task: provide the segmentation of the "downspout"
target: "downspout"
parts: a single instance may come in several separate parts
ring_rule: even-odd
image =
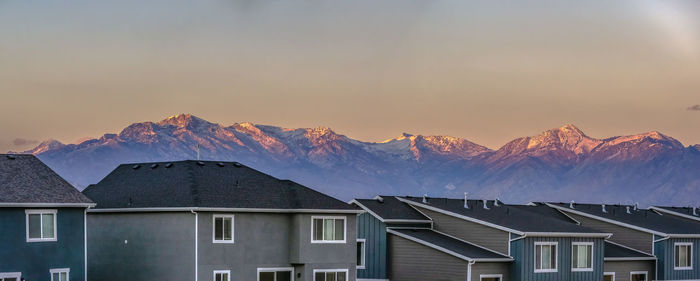
[[[195,215],[195,263],[195,281],[198,281],[198,213],[191,209],[190,212]]]
[[[467,280],[467,281],[471,281],[471,278],[472,266],[475,262],[474,260],[470,260],[468,263]]]
[[[655,248],[655,244],[656,242],[660,242],[665,240],[670,239],[670,236],[667,236],[658,240],[653,240],[653,237],[652,235],[652,241],[653,241],[652,246],[652,253],[656,258]],[[658,280],[658,267],[659,269],[658,262],[658,257],[657,257],[654,262],[655,262],[655,280]]]
[[[84,280],[87,281],[87,255],[87,217],[86,219],[87,210],[91,207],[88,207],[84,209]]]

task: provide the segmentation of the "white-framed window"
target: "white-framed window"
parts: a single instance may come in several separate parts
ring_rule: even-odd
[[[693,256],[692,249],[693,243],[687,242],[679,242],[674,244],[674,270],[693,270],[692,262]]]
[[[26,234],[27,242],[38,242],[57,241],[57,228],[56,222],[57,210],[52,210],[28,209],[25,210],[26,218]]]
[[[593,271],[592,258],[593,260],[593,250],[594,242],[572,242],[572,271]]]
[[[615,272],[604,272],[604,277],[603,281],[615,281]]]
[[[630,272],[630,281],[648,281],[648,272],[644,271],[632,271],[634,272]]]
[[[346,218],[343,216],[312,216],[311,238],[311,243],[346,243]]]
[[[314,275],[313,281],[348,281],[348,269],[316,269],[312,271]]]
[[[287,267],[283,268],[257,268],[257,281],[292,281],[294,276],[294,267]]]
[[[366,253],[366,240],[364,239],[357,239],[357,269],[365,269]]]
[[[58,269],[50,269],[51,279],[51,281],[69,281],[69,277],[70,269],[68,268],[62,268]]]
[[[21,279],[21,272],[0,272],[0,281],[20,281]]]
[[[534,252],[535,260],[535,266],[534,273],[557,272],[557,261],[558,259],[557,254],[558,242],[535,242],[535,254]]]
[[[213,281],[230,281],[230,270],[216,270],[214,271],[213,272]]]
[[[234,224],[235,220],[234,215],[230,215],[215,214],[213,217],[213,224],[212,228],[213,232],[212,239],[213,237],[213,243],[234,243]]]
[[[481,274],[480,277],[480,281],[502,281],[502,274]]]

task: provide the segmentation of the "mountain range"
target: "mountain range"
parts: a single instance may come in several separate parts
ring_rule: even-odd
[[[26,152],[35,155],[80,189],[97,182],[120,163],[192,159],[237,161],[280,178],[290,179],[343,199],[373,196],[379,194],[418,195],[460,197],[466,191],[474,198],[498,198],[509,203],[524,203],[530,201],[570,201],[614,204],[621,203],[696,205],[700,202],[700,145],[685,146],[674,138],[655,132],[601,139],[591,138],[572,124],[549,130],[535,136],[517,138],[496,151],[462,138],[405,134],[379,143],[354,140],[325,127],[292,129],[247,123],[238,123],[228,126],[210,122],[189,114],[180,114],[155,122],[134,123],[117,134],[107,134],[75,144],[64,144],[55,140],[49,140]]]

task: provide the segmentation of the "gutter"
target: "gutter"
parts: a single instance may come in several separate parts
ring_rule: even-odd
[[[94,203],[0,203],[0,207],[74,207],[91,208],[96,206],[96,204]]]
[[[657,260],[657,258],[655,257],[611,257],[607,258],[604,258],[604,261],[631,261],[650,260]]]
[[[268,213],[316,213],[347,214],[360,214],[365,212],[364,210],[334,209],[276,209],[254,208],[220,208],[198,207],[158,207],[152,208],[146,207],[148,208],[117,208],[91,209],[88,213],[111,213],[134,212],[188,212],[192,211],[215,212],[245,212]]]

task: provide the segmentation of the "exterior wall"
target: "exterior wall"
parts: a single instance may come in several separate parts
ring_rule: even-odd
[[[24,279],[29,280],[51,280],[50,269],[65,268],[70,268],[70,280],[84,280],[84,208],[39,208],[43,209],[56,209],[56,234],[57,241],[47,242],[27,242],[26,235],[26,219],[25,208],[0,208],[0,272],[21,272]]]
[[[436,230],[493,250],[503,254],[508,255],[509,232],[504,231],[468,221],[458,218],[422,208],[415,207],[433,220],[433,228]]]
[[[652,255],[653,235],[648,233],[597,220],[567,212],[568,215],[580,222],[582,226],[588,227],[608,233],[612,233],[613,235],[609,240],[613,242],[621,244],[647,253]]]
[[[472,274],[471,281],[480,281],[480,275],[501,274],[502,276],[501,281],[510,281],[510,270],[511,262],[486,262],[484,263],[478,262],[472,265],[471,276]]]
[[[194,232],[195,215],[188,212],[163,212],[159,213],[116,213],[112,214],[88,213],[87,219],[88,227],[88,279],[96,281],[137,280],[169,280],[192,281],[195,275],[194,242]]]
[[[388,235],[389,253],[389,279],[399,281],[463,281],[467,280],[468,262],[466,261],[425,246],[403,238],[393,235]]]
[[[655,243],[655,254],[657,257],[658,262],[657,266],[658,276],[658,280],[700,280],[700,239],[687,239],[676,238],[672,239],[667,239]],[[688,270],[675,270],[674,267],[675,262],[674,249],[674,242],[689,242],[693,243],[692,250],[692,269]]]
[[[576,238],[560,238],[554,237],[548,238],[532,237],[528,237],[511,242],[511,255],[515,260],[512,267],[511,276],[512,280],[543,281],[597,281],[602,280],[603,276],[604,239]],[[535,261],[535,247],[534,242],[558,242],[557,253],[557,272],[547,273],[534,273]],[[571,272],[571,248],[572,242],[594,242],[593,253],[593,271],[587,272]]]
[[[615,277],[614,281],[630,281],[630,273],[633,271],[647,271],[649,280],[654,280],[655,276],[654,266],[656,262],[653,260],[647,260],[643,261],[604,261],[604,272],[615,272]]]
[[[368,279],[387,279],[387,243],[386,224],[380,221],[370,214],[368,213],[363,213],[357,217],[357,238],[365,239],[365,269],[357,269],[357,278]]]

